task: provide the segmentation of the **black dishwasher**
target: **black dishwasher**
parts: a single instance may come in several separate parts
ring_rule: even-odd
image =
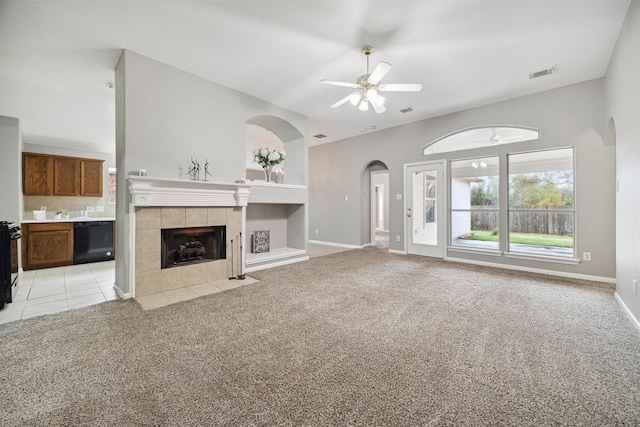
[[[79,264],[103,261],[113,260],[113,221],[88,221],[86,222],[74,222],[74,264]]]

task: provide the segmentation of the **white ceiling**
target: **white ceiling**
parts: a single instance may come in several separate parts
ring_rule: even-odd
[[[310,145],[321,143],[382,129],[604,76],[630,0],[467,0],[415,1],[242,0],[216,1],[85,0],[5,1],[0,2],[0,114],[20,118],[25,141],[109,152],[115,150],[114,91],[106,87],[106,81],[114,78],[114,69],[122,49],[128,49],[299,113],[309,117]],[[373,110],[362,112],[348,104],[332,110],[329,106],[350,92],[348,88],[320,85],[320,79],[352,81],[365,72],[366,62],[360,46],[372,43],[371,69],[381,60],[394,65],[382,83],[423,83],[421,93],[387,93],[386,113],[377,116]],[[556,66],[559,73],[529,81],[528,73]],[[311,136],[319,132],[329,136],[319,141]],[[409,106],[415,111],[403,115],[398,111]]]

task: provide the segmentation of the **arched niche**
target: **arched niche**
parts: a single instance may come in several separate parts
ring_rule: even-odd
[[[422,147],[423,155],[427,155],[471,149],[497,145],[521,142],[535,140],[539,139],[540,130],[529,127],[506,125],[483,125],[464,129],[448,134],[426,144]]]
[[[273,168],[272,180],[277,183],[282,183],[306,185],[306,162],[305,137],[297,128],[287,121],[276,116],[268,115],[260,115],[246,120],[246,178],[252,180],[265,180],[264,174],[261,167],[253,161],[252,153],[255,148],[266,147],[273,147],[286,152],[286,158],[284,163]]]

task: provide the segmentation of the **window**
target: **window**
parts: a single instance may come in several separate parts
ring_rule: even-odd
[[[509,251],[542,255],[565,256],[574,256],[574,222],[575,221],[573,151],[572,147],[552,150],[508,155],[509,183]]]
[[[481,127],[467,129],[450,134],[429,143],[423,146],[423,154],[426,155],[487,147],[494,147],[500,145],[536,140],[539,138],[539,131],[535,129],[523,127],[505,126],[485,126]]]
[[[452,161],[450,165],[451,169],[451,245],[481,249],[499,250],[499,157],[489,157]]]
[[[436,176],[432,175],[425,174],[425,178],[423,184],[423,196],[424,204],[423,209],[425,221],[425,224],[433,223],[436,222]]]
[[[115,204],[116,202],[116,169],[114,168],[108,168],[108,184],[109,204]]]

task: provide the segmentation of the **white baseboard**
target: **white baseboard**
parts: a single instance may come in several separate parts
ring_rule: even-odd
[[[405,255],[408,253],[406,251],[400,250],[389,249],[388,252],[391,253]]]
[[[615,291],[614,296],[616,300],[624,312],[630,320],[632,324],[640,334],[640,322],[633,314],[626,305],[617,292],[616,293]]]
[[[124,292],[115,282],[113,287],[116,292],[116,293],[120,299],[128,299],[132,298],[132,297],[131,293]]]
[[[588,275],[555,271],[542,269],[518,266],[514,266],[497,263],[486,262],[473,260],[450,257],[443,258],[448,261],[464,263],[498,268],[521,271],[555,276],[567,278],[615,284],[617,279],[612,278]]]
[[[370,244],[363,245],[357,246],[359,245],[353,245],[340,243],[321,241],[313,240],[309,240],[309,243],[324,245],[331,246],[346,248],[353,249],[361,249],[365,246],[369,246]]]
[[[242,273],[249,273],[257,271],[286,265],[303,261],[307,261],[311,258],[308,256],[304,256],[277,262],[273,262],[263,265],[259,265],[250,267],[246,267]]]

